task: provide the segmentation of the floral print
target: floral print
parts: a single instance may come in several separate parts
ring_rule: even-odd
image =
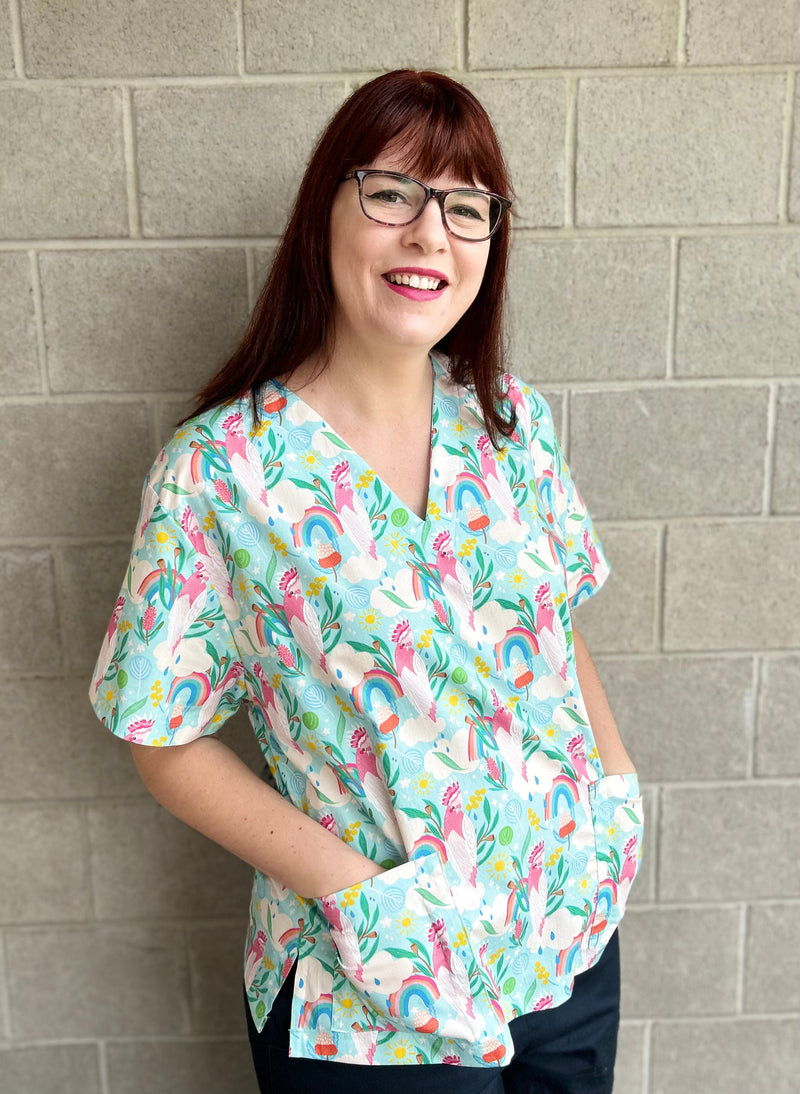
[[[575,975],[594,964],[619,922],[640,858],[643,816],[636,776],[604,774],[576,676],[571,611],[601,586],[610,571],[592,522],[561,452],[548,405],[540,393],[509,375],[504,396],[517,415],[515,431],[499,452],[490,444],[474,394],[451,383],[445,358],[433,354],[434,390],[429,493],[425,520],[416,516],[302,398],[274,381],[258,390],[263,420],[254,428],[249,396],[196,417],[179,429],[157,458],[145,483],[130,563],[92,677],[89,698],[109,730],[129,741],[167,747],[214,732],[244,703],[265,758],[265,778],[300,809],[385,868],[381,875],[318,900],[304,899],[256,871],[244,963],[249,1002],[259,1029],[292,963],[298,962],[290,1035],[292,1055],[365,1064],[447,1063],[490,1067],[508,1064],[514,1050],[507,1023],[523,1013],[559,1005],[569,997]]]

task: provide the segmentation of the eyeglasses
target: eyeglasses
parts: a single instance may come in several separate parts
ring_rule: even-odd
[[[355,178],[358,184],[361,209],[370,220],[389,226],[400,226],[410,224],[420,216],[431,198],[436,198],[439,204],[444,226],[449,233],[460,239],[478,242],[489,239],[499,226],[503,215],[511,206],[510,200],[493,193],[478,189],[464,188],[437,190],[403,174],[374,170],[356,170],[344,176],[340,182]]]

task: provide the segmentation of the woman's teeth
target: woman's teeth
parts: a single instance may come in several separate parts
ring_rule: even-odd
[[[434,290],[444,283],[438,279],[423,277],[413,274],[387,273],[385,276],[389,281],[399,285],[403,285],[419,289]]]

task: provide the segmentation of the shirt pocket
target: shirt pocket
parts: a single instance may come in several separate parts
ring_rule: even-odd
[[[637,775],[633,773],[607,775],[590,784],[589,791],[594,832],[597,870],[597,885],[588,926],[588,943],[592,963],[596,960],[621,921],[631,886],[639,869],[644,821],[643,805]]]
[[[488,993],[469,940],[469,932],[457,908],[442,866],[437,856],[425,855],[320,900],[338,957],[333,976],[333,1030],[402,1032],[411,1035],[414,1044],[426,1044],[435,1056],[437,1039],[471,1045],[471,1054],[486,1064],[497,1063],[514,1050],[506,1023]]]

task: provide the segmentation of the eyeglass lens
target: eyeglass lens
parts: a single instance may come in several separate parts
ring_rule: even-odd
[[[367,217],[386,224],[401,225],[411,222],[419,213],[426,199],[426,191],[419,183],[413,180],[392,175],[374,174],[363,178],[361,190],[362,207]],[[467,189],[448,193],[444,201],[445,218],[448,226],[453,233],[464,238],[483,239],[491,233],[501,212],[501,205],[493,195]]]

